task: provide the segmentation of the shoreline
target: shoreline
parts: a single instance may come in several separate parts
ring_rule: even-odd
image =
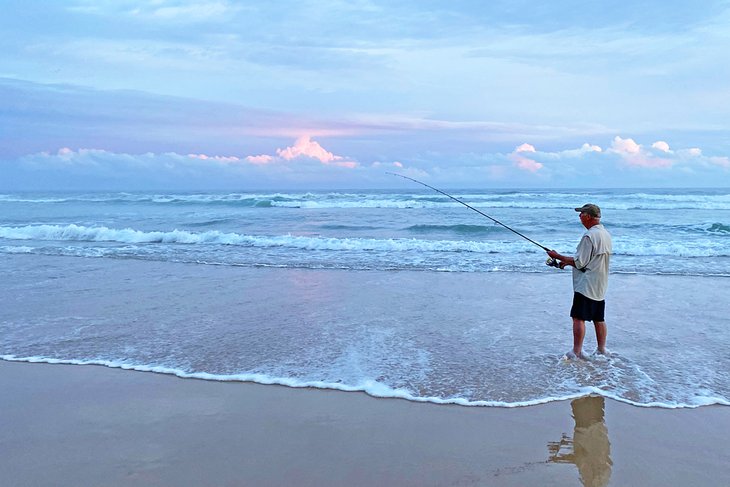
[[[412,402],[332,390],[188,379],[160,373],[148,373],[105,367],[0,361],[0,432],[0,470],[9,485],[197,486],[202,485],[353,485],[591,485],[726,485],[730,480],[730,451],[725,433],[730,429],[730,407],[716,405],[687,410],[636,407],[597,396],[525,407],[469,407]]]
[[[571,401],[588,395],[597,396],[633,407],[675,410],[682,409],[694,409],[711,406],[730,406],[727,402],[719,398],[713,398],[713,402],[693,405],[682,404],[673,406],[662,403],[654,403],[646,404],[612,396],[597,388],[565,397],[547,397],[524,402],[472,401],[461,398],[444,399],[436,397],[427,397],[413,396],[410,392],[390,388],[381,384],[376,384],[377,390],[369,389],[365,386],[352,386],[344,384],[320,382],[308,382],[294,383],[291,379],[272,377],[254,377],[254,374],[216,375],[204,372],[185,373],[179,370],[158,366],[133,365],[103,361],[93,361],[69,360],[38,357],[17,357],[10,355],[0,355],[0,362],[76,366],[91,366],[135,372],[156,374],[183,379],[225,383],[251,384],[269,386],[277,386],[295,389],[306,389],[364,394],[375,399],[395,399],[422,404],[429,404],[445,406],[501,408],[508,409],[530,407],[557,402]]]

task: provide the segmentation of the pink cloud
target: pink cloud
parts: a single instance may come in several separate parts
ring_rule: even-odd
[[[530,144],[526,143],[523,143],[523,144],[517,147],[514,152],[520,153],[521,152],[536,152],[536,151],[535,147]]]
[[[294,145],[285,149],[277,149],[277,154],[282,158],[286,160],[291,160],[300,157],[307,157],[316,159],[325,164],[344,159],[342,157],[336,156],[332,153],[324,149],[318,142],[314,141],[313,142],[309,136],[302,136],[297,139]]]
[[[671,167],[673,163],[672,160],[656,156],[648,151],[644,150],[642,146],[630,138],[626,139],[616,136],[613,141],[610,151],[620,156],[627,165],[635,167],[652,168],[664,168]],[[667,143],[659,140],[652,145],[653,148],[663,152],[669,153],[669,147]]]
[[[630,138],[626,139],[622,139],[620,136],[616,136],[613,140],[611,150],[617,153],[624,154],[641,154],[641,145],[637,144],[634,140]]]
[[[515,148],[514,152],[510,156],[510,158],[519,169],[533,173],[537,172],[545,166],[543,164],[520,154],[527,153],[537,153],[535,147],[530,144],[525,143]]]
[[[525,157],[515,156],[515,164],[519,169],[534,173],[538,171],[545,166],[541,163]]]
[[[268,155],[264,154],[255,156],[247,156],[245,159],[248,163],[261,165],[284,161],[291,161],[304,158],[317,160],[326,165],[330,165],[342,167],[353,168],[357,167],[358,163],[341,156],[336,155],[326,150],[317,142],[312,140],[309,135],[298,137],[293,145],[285,148],[276,150],[276,156]]]

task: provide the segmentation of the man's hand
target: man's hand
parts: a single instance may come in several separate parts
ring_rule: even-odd
[[[553,250],[549,250],[548,252],[547,250],[547,255],[552,258],[561,260],[562,257],[557,251]]]

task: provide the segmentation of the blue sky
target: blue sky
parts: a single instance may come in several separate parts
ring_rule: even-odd
[[[730,1],[636,1],[628,3],[581,1],[344,1],[122,0],[0,1],[0,190],[51,189],[148,189],[385,188],[404,185],[402,180],[385,174],[392,170],[445,187],[564,187],[729,186],[730,171]]]

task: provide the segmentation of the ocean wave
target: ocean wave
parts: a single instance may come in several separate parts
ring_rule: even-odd
[[[194,222],[190,222],[186,223],[186,226],[191,227],[197,228],[204,227],[208,227],[218,225],[226,224],[236,221],[232,218],[214,218],[212,219]]]
[[[28,254],[34,251],[34,247],[24,246],[0,246],[0,253],[15,254]]]
[[[461,234],[484,234],[492,232],[497,228],[493,225],[492,226],[478,225],[462,224],[448,225],[439,225],[419,224],[407,227],[406,230],[416,233],[447,232],[451,232]]]
[[[299,236],[292,235],[272,236],[249,235],[211,231],[197,233],[183,230],[161,231],[142,231],[129,228],[115,229],[103,226],[90,227],[71,224],[66,226],[54,225],[32,225],[20,227],[0,227],[0,238],[12,240],[110,242],[140,244],[153,243],[176,244],[209,244],[232,245],[252,247],[285,247],[305,250],[356,251],[403,251],[407,250],[461,252],[497,252],[505,245],[500,243],[464,241],[403,239],[345,238]]]
[[[611,230],[623,229],[636,230],[637,234],[645,234],[650,232],[660,234],[671,234],[675,235],[690,234],[707,234],[717,236],[721,236],[724,234],[730,234],[730,225],[717,222],[709,223],[674,224],[664,223],[646,223],[644,222],[638,223],[630,221],[612,221],[606,225]]]
[[[317,251],[398,252],[410,251],[429,252],[521,253],[534,251],[532,246],[521,239],[497,240],[435,240],[412,238],[369,238],[284,235],[250,235],[215,230],[199,232],[175,229],[170,231],[143,231],[130,228],[116,229],[104,226],[62,225],[41,224],[16,227],[0,227],[0,239],[25,241],[78,242],[104,242],[128,244],[219,245],[266,248],[287,248]],[[718,239],[700,239],[662,240],[634,237],[630,238],[614,238],[614,255],[623,256],[730,257],[730,248]],[[553,243],[556,248],[569,248],[574,246],[573,240]],[[480,231],[478,226],[457,225],[456,228],[466,228],[465,233]]]
[[[320,209],[333,208],[391,208],[395,209],[416,208],[440,208],[455,207],[460,205],[448,197],[425,191],[421,192],[399,192],[381,191],[359,192],[289,192],[191,193],[51,193],[35,194],[21,193],[0,195],[0,203],[51,204],[75,203],[98,204],[132,204],[177,205],[214,205],[257,208],[279,207]],[[537,191],[474,191],[452,190],[453,196],[473,206],[483,208],[540,209],[569,209],[586,200],[596,201],[604,210],[658,210],[701,209],[730,210],[730,193],[725,191],[685,192],[660,191],[656,192],[602,192],[596,193]]]
[[[730,235],[730,225],[719,223],[714,223],[704,230],[711,233],[726,234]]]
[[[213,374],[205,372],[192,372],[160,365],[135,364],[122,361],[62,359],[45,357],[19,357],[12,355],[0,355],[0,360],[11,362],[40,363],[84,366],[91,365],[143,372],[148,372],[174,376],[185,379],[194,379],[221,382],[245,382],[266,385],[277,385],[295,388],[308,388],[340,391],[345,392],[361,392],[377,398],[401,399],[413,402],[472,407],[492,407],[509,408],[524,407],[576,399],[591,394],[603,396],[621,402],[640,407],[668,409],[683,409],[714,405],[730,406],[730,401],[722,397],[696,395],[688,402],[651,401],[643,402],[623,397],[619,394],[608,392],[593,386],[584,386],[569,394],[550,394],[530,400],[520,401],[472,400],[461,397],[448,397],[420,396],[406,389],[394,388],[375,380],[363,380],[353,385],[336,382],[310,381],[284,377],[278,377],[257,373],[229,374]]]

